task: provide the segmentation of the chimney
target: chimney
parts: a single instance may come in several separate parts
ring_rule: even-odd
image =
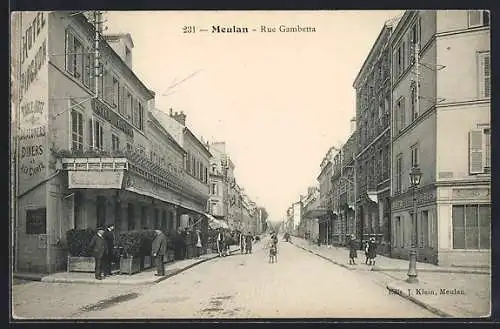
[[[182,112],[184,111],[179,112],[175,111],[173,114],[172,111],[174,110],[170,109],[170,116],[174,119],[179,123],[184,126],[185,126],[186,119],[186,115]]]
[[[350,120],[351,134],[355,132],[356,130],[356,118],[354,117]]]

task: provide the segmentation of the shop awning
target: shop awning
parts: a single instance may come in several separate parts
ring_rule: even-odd
[[[229,228],[228,224],[224,221],[217,219],[213,216],[207,213],[203,214],[208,218],[208,224],[210,228],[215,229],[222,228],[227,229]]]

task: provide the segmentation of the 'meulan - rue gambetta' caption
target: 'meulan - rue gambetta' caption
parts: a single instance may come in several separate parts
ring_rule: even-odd
[[[234,25],[225,26],[221,25],[213,25],[209,27],[200,27],[193,25],[187,25],[183,26],[182,31],[184,33],[192,33],[190,34],[199,33],[222,34],[237,34],[260,33],[307,33],[316,32],[316,28],[311,26],[297,25],[287,25],[282,24],[278,25],[261,25],[253,27]]]

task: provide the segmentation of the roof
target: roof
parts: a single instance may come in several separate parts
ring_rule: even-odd
[[[175,147],[183,153],[187,153],[186,152],[184,149],[170,134],[154,115],[151,111],[148,111],[149,116],[150,114],[151,120],[151,121],[159,127],[162,132],[166,135],[168,139],[174,146]]]
[[[188,133],[196,142],[200,147],[206,154],[208,157],[212,157],[212,154],[207,148],[193,133],[188,127],[185,127],[184,129],[184,133]]]

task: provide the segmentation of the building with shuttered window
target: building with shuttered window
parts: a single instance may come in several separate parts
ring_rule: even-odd
[[[392,203],[392,256],[406,259],[413,242],[417,249],[419,261],[448,265],[490,264],[491,210],[490,185],[491,180],[490,169],[490,38],[489,13],[481,10],[420,10],[406,11],[391,37],[392,51],[392,185],[391,189]],[[417,217],[413,216],[413,200],[409,177],[410,169],[416,165],[420,166],[422,173],[421,183],[416,191]],[[415,45],[420,50],[415,57]]]
[[[79,13],[67,12],[18,12],[12,27],[16,30],[16,59],[19,63],[14,86],[19,96],[17,111],[19,135],[17,140],[18,166],[15,233],[16,271],[51,272],[66,269],[67,252],[66,231],[72,228],[92,228],[114,223],[117,233],[128,230],[148,228],[162,228],[169,232],[181,226],[181,217],[194,218],[204,217],[209,194],[207,169],[210,154],[204,145],[185,127],[181,130],[187,145],[180,144],[175,138],[177,133],[159,122],[154,114],[154,93],[145,86],[132,70],[132,40],[129,34],[105,36],[99,31],[99,57],[95,58],[95,43],[94,12]],[[197,158],[192,170],[185,169],[190,154]]]

